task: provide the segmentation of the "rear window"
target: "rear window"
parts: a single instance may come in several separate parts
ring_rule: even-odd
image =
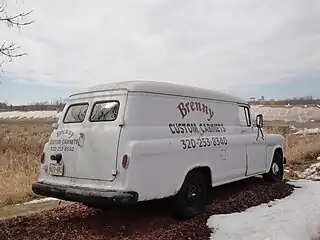
[[[84,121],[89,104],[87,103],[83,103],[81,104],[77,104],[71,105],[69,106],[63,121],[65,123],[79,123]]]
[[[96,122],[113,121],[117,119],[119,108],[120,104],[119,101],[105,101],[101,102],[96,102],[93,107],[90,118],[91,123],[92,122]]]

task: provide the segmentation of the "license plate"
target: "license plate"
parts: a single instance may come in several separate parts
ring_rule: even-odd
[[[49,166],[49,174],[52,175],[57,176],[61,176],[63,175],[64,165],[62,164],[51,163]]]

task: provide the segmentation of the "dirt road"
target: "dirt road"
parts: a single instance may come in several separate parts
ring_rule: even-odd
[[[143,239],[154,240],[210,239],[211,230],[206,227],[207,219],[213,214],[218,214],[229,213],[246,210],[249,207],[254,206],[287,196],[293,191],[293,186],[285,183],[276,183],[270,184],[258,178],[253,178],[215,188],[210,192],[210,197],[205,212],[199,216],[193,219],[184,222],[180,222],[170,217],[167,201],[160,201],[144,203],[127,209],[102,211],[91,209],[79,204],[75,204],[39,213],[26,216],[12,218],[0,222],[0,239],[5,240],[9,239],[16,240],[22,239],[33,240],[58,239],[56,240],[69,239]]]

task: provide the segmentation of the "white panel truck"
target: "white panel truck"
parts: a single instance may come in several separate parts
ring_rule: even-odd
[[[53,124],[53,131],[43,150],[38,180],[31,187],[36,194],[85,204],[93,206],[104,206],[132,204],[142,201],[165,198],[170,199],[175,217],[182,219],[188,219],[202,212],[205,204],[208,188],[236,181],[257,175],[261,175],[270,181],[282,181],[286,159],[283,152],[284,137],[276,134],[266,134],[263,129],[263,116],[258,114],[253,121],[248,103],[236,97],[217,91],[168,83],[148,81],[129,81],[95,86],[85,91],[70,95],[58,121]]]

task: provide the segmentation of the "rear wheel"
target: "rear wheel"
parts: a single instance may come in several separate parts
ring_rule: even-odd
[[[201,213],[205,205],[207,196],[207,184],[203,175],[201,172],[194,171],[189,173],[186,177],[184,182],[181,188],[178,193],[174,196],[173,201],[173,212],[176,218],[184,220],[191,218]]]
[[[282,157],[281,153],[277,152],[275,152],[273,158],[273,159],[269,172],[263,175],[264,179],[271,181],[278,182],[283,180],[284,168]]]

